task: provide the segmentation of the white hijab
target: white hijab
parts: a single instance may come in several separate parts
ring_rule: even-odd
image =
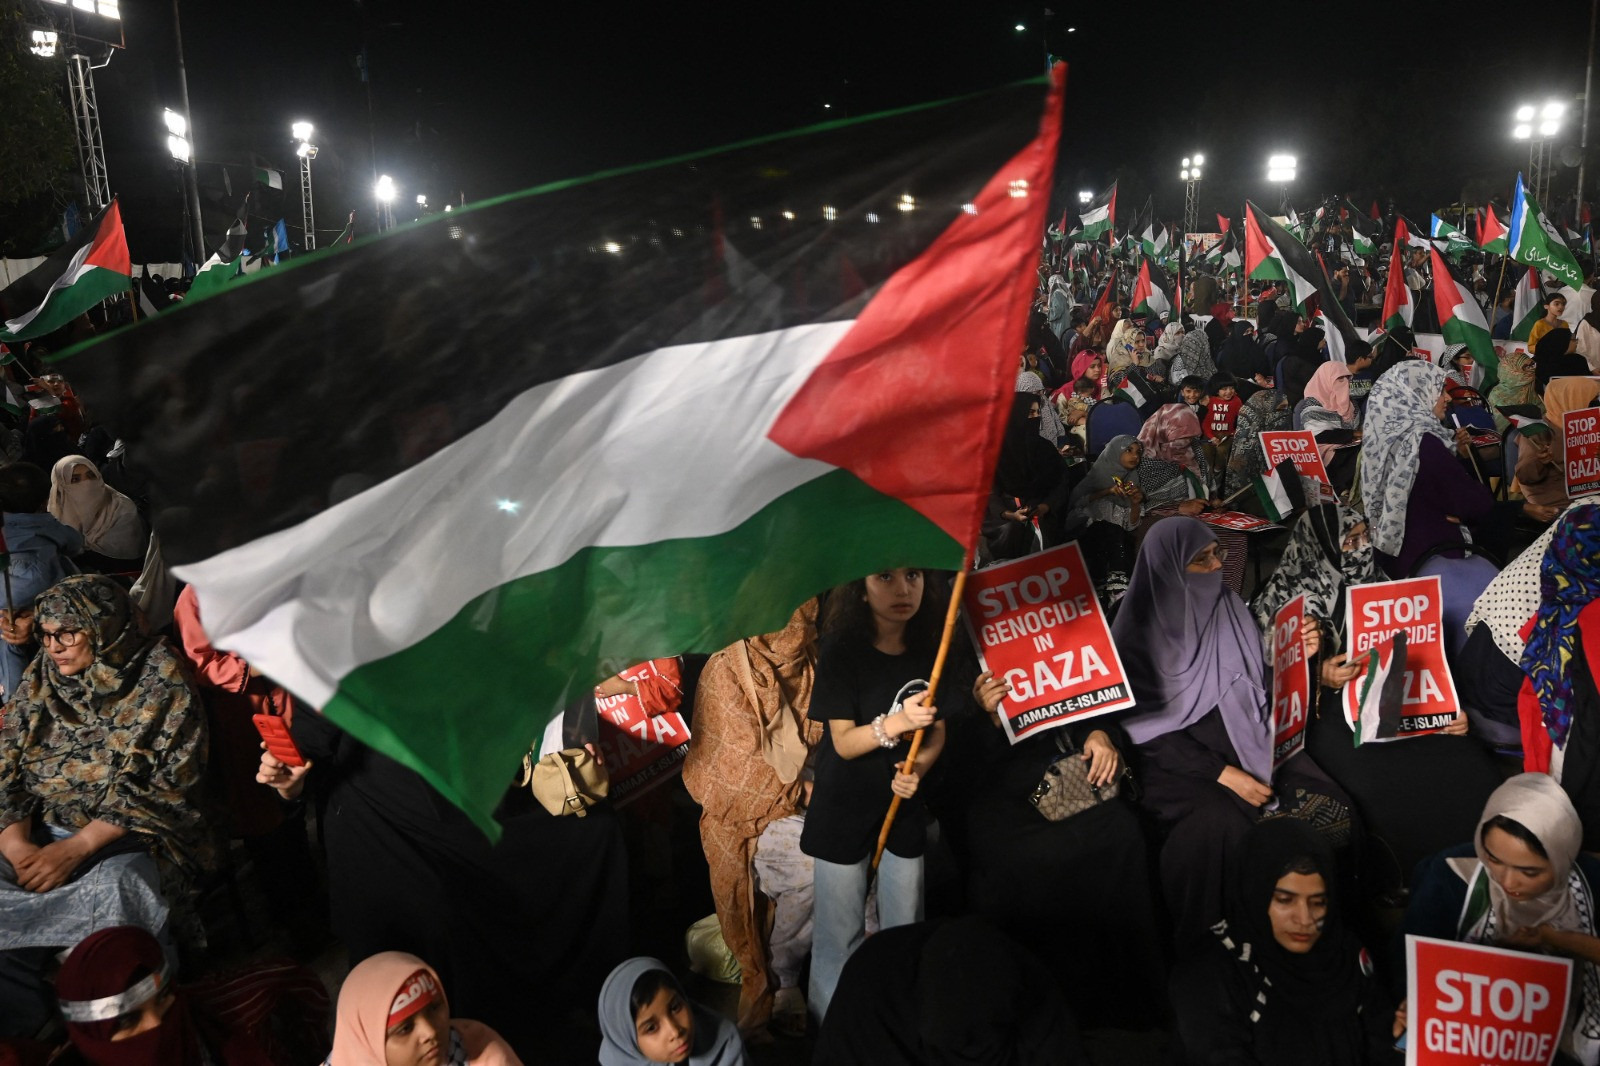
[[[1492,819],[1501,815],[1522,825],[1540,842],[1551,864],[1555,879],[1550,890],[1532,899],[1512,900],[1498,883],[1489,877],[1490,908],[1494,916],[1491,928],[1501,934],[1546,923],[1557,929],[1590,933],[1576,907],[1570,885],[1571,873],[1582,844],[1581,820],[1564,790],[1554,779],[1543,773],[1524,773],[1510,778],[1492,793],[1482,813],[1474,839],[1476,859],[1460,858],[1449,860],[1453,869],[1469,882],[1481,864],[1487,874],[1488,862],[1483,843],[1484,826]]]
[[[83,455],[69,455],[58,461],[51,471],[52,486],[48,504],[49,513],[60,521],[82,533],[87,549],[115,559],[142,559],[146,554],[147,532],[132,500],[104,483],[95,464]],[[93,475],[74,484],[71,479],[74,469],[79,466],[86,467]]]

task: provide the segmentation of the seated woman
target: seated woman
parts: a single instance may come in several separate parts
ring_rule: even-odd
[[[1065,999],[1051,970],[1011,938],[978,917],[968,916],[941,923],[929,922],[887,930],[872,937],[851,959],[840,980],[837,998],[819,1035],[814,1062],[838,1066],[915,1066],[958,1063],[1073,1064],[1088,1062],[1073,1017],[1082,1007]]]
[[[1204,930],[1221,910],[1237,846],[1249,828],[1267,812],[1307,820],[1336,847],[1351,842],[1353,830],[1349,799],[1302,751],[1273,771],[1273,733],[1262,638],[1245,604],[1223,584],[1214,531],[1192,518],[1177,517],[1157,524],[1147,536],[1112,629],[1138,704],[1120,719],[1138,754],[1134,767],[1141,780],[1144,806],[1169,831],[1161,855],[1161,876],[1180,940]],[[1316,631],[1306,632],[1306,654],[1314,655],[1321,643]]]
[[[1294,423],[1314,435],[1321,458],[1335,488],[1343,493],[1351,487],[1356,473],[1356,449],[1348,446],[1360,440],[1362,419],[1351,398],[1350,389],[1353,376],[1347,364],[1330,361],[1320,364],[1305,388],[1305,396],[1294,410]]]
[[[1179,962],[1172,977],[1171,998],[1186,1064],[1249,1063],[1258,1066],[1365,1066],[1398,1058],[1390,1048],[1403,1028],[1387,991],[1376,978],[1362,945],[1343,921],[1332,850],[1304,824],[1283,818],[1254,826],[1242,845],[1234,897],[1225,919],[1212,927],[1212,936]]]
[[[1266,470],[1265,456],[1260,443],[1260,434],[1264,431],[1288,429],[1291,424],[1292,410],[1284,392],[1278,388],[1265,388],[1248,397],[1239,412],[1229,459],[1223,496],[1232,497],[1250,485],[1253,478]]]
[[[1533,408],[1532,415],[1542,411],[1542,404],[1534,383],[1535,366],[1533,358],[1522,348],[1505,349],[1498,345],[1496,350],[1501,352],[1497,372],[1497,382],[1489,391],[1486,400],[1497,430],[1503,435],[1512,423],[1501,409],[1516,407]]]
[[[128,925],[101,930],[79,943],[67,957],[56,980],[56,993],[68,1036],[77,1052],[92,1066],[169,1066],[208,1063],[212,1066],[288,1066],[327,1052],[328,1000],[319,980],[308,971],[276,972],[263,979],[254,973],[228,987],[233,994],[218,1000],[221,1010],[195,988],[176,985],[160,943],[146,930]],[[222,1013],[228,1005],[236,1008],[241,998],[249,1002],[251,1013],[260,1016],[262,1029],[292,1029],[290,1041],[299,1055],[251,1032],[244,1024]]]
[[[1464,736],[1468,723],[1463,714],[1444,733],[1413,738],[1401,743],[1355,745],[1342,708],[1343,686],[1361,672],[1344,654],[1346,591],[1350,586],[1380,581],[1363,515],[1337,504],[1315,506],[1299,519],[1275,571],[1252,602],[1253,613],[1264,634],[1264,653],[1269,654],[1275,613],[1298,595],[1304,595],[1308,624],[1319,627],[1322,644],[1320,659],[1313,663],[1319,695],[1307,725],[1306,753],[1353,799],[1368,840],[1363,873],[1380,892],[1399,888],[1418,862],[1471,831],[1476,812],[1502,777],[1485,747]]]
[[[51,516],[83,534],[87,551],[76,560],[83,568],[104,572],[140,571],[143,567],[149,532],[133,501],[104,482],[94,464],[82,455],[69,455],[56,462],[51,471],[51,490],[48,507]]]
[[[1107,373],[1107,363],[1104,356],[1092,348],[1085,348],[1074,357],[1072,368],[1073,391],[1084,394],[1084,390],[1078,387],[1078,383],[1086,381],[1093,383],[1094,391],[1086,394],[1092,399],[1099,400],[1104,398],[1105,391],[1104,386]]]
[[[991,723],[968,730],[965,738],[983,757],[961,789],[968,800],[965,815],[969,909],[1025,945],[1062,913],[1099,916],[1076,926],[1073,951],[1098,961],[1091,967],[1064,967],[1058,974],[1061,991],[1082,1017],[1097,1019],[1100,1025],[1127,1030],[1147,1029],[1163,1021],[1165,955],[1148,868],[1147,843],[1130,795],[1107,800],[1057,822],[1043,817],[1032,799],[1048,767],[1068,750],[1088,764],[1086,778],[1095,787],[1112,783],[1123,773],[1126,738],[1110,715],[1077,722],[1008,743],[996,714],[1011,690],[1006,681],[987,672],[977,676],[971,691]]]
[[[1016,558],[1037,550],[1041,541],[1048,547],[1062,543],[1069,494],[1077,477],[1054,447],[1038,433],[1039,410],[1046,405],[1028,393],[1014,393],[1013,404],[995,471],[994,483],[983,527],[988,556],[994,559]]]
[[[437,1063],[441,1066],[521,1066],[521,1060],[494,1030],[476,1021],[452,1017],[446,992],[436,972],[418,957],[400,952],[385,952],[367,958],[351,970],[340,989],[332,1050],[324,1066],[385,1066],[396,1063]]]
[[[1419,360],[1407,360],[1387,371],[1375,384],[1367,408],[1365,433],[1360,462],[1362,500],[1379,563],[1391,577],[1407,577],[1430,550],[1464,544],[1464,527],[1497,546],[1504,543],[1504,514],[1497,517],[1493,494],[1456,459],[1471,456],[1470,437],[1466,429],[1447,430],[1441,420],[1450,401],[1443,369]]]
[[[1535,613],[1521,631],[1526,641],[1519,663],[1528,680],[1519,692],[1519,714],[1524,740],[1525,768],[1551,771],[1584,819],[1583,847],[1600,850],[1600,717],[1600,701],[1592,664],[1600,661],[1600,611],[1593,606],[1600,600],[1600,504],[1582,503],[1568,510],[1556,524],[1540,565],[1540,599]]]
[[[817,657],[817,599],[803,603],[783,630],[737,642],[712,656],[701,673],[694,704],[694,738],[682,770],[683,783],[701,808],[699,830],[709,869],[711,891],[724,942],[741,965],[739,1027],[746,1034],[762,1031],[775,1016],[787,1035],[805,1035],[806,1013],[800,981],[812,919],[808,883],[802,913],[787,905],[803,893],[784,893],[773,903],[757,887],[756,864],[768,827],[791,819],[803,824],[805,786],[802,769],[820,741],[823,725],[807,720]],[[796,958],[792,949],[776,954],[798,941],[803,930],[805,942]]]
[[[1510,778],[1489,797],[1471,842],[1442,851],[1419,868],[1409,906],[1392,945],[1393,981],[1404,987],[1404,936],[1409,935],[1567,955],[1579,960],[1561,1050],[1588,1065],[1600,1060],[1600,944],[1597,938],[1595,885],[1600,883],[1600,860],[1580,851],[1583,829],[1576,811],[1559,785],[1545,774],[1525,773]]]
[[[195,876],[208,865],[214,844],[200,805],[207,736],[199,699],[167,642],[141,634],[126,593],[115,581],[98,575],[75,575],[38,598],[33,619],[43,650],[28,668],[17,695],[6,705],[0,730],[0,934],[0,967],[11,979],[0,983],[0,1033],[22,1033],[50,1009],[39,974],[52,955],[103,927],[133,924],[153,930],[171,947],[172,937],[195,944],[202,940],[191,907]],[[169,927],[169,906],[177,921]]]
[[[647,957],[635,957],[620,964],[608,976],[598,996],[598,1019],[602,1040],[598,1055],[600,1066],[647,1066],[651,1064],[684,1064],[688,1066],[746,1066],[748,1058],[737,1027],[727,1019],[689,1000],[675,977],[662,961]]]

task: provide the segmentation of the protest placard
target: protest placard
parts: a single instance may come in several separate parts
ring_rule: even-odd
[[[1012,743],[1042,730],[1133,706],[1132,691],[1077,543],[1070,544],[974,572],[968,576],[963,601],[965,618],[984,668],[1011,685],[1011,693],[1000,703],[1000,720]]]
[[[1458,715],[1460,707],[1445,653],[1441,580],[1437,575],[1348,587],[1346,596],[1349,662],[1366,666],[1366,670],[1343,687],[1345,718],[1357,735],[1357,743],[1394,740],[1439,731]]]
[[[679,711],[650,715],[637,694],[623,693],[613,696],[595,698],[598,721],[598,745],[611,782],[609,794],[614,806],[620,807],[679,773],[689,750],[690,732],[687,722]],[[655,676],[654,663],[646,662],[629,668],[619,675],[623,680],[636,681]]]
[[[1304,748],[1309,705],[1312,694],[1308,661],[1304,653],[1304,594],[1295,596],[1274,615],[1272,693],[1274,736],[1273,770]]]
[[[1406,935],[1408,1030],[1406,1041],[1406,1066],[1546,1066],[1554,1060],[1567,1021],[1572,960],[1473,944]]]
[[[1268,468],[1275,468],[1283,461],[1290,461],[1302,477],[1310,478],[1331,489],[1331,481],[1316,445],[1314,434],[1309,431],[1282,430],[1261,432],[1260,437]]]
[[[1196,516],[1199,521],[1214,527],[1244,532],[1260,532],[1281,529],[1281,525],[1260,517],[1236,511],[1205,512]]]
[[[1567,496],[1571,498],[1600,493],[1600,406],[1565,412],[1562,422],[1563,450],[1563,469]]]

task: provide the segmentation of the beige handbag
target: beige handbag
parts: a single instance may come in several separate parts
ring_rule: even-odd
[[[529,786],[536,800],[554,817],[569,814],[585,818],[588,807],[606,798],[609,790],[609,775],[599,761],[584,748],[570,748],[548,754],[534,761],[531,753],[524,756],[522,785]]]

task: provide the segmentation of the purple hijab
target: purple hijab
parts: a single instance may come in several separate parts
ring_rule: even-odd
[[[1268,709],[1261,635],[1245,603],[1225,585],[1223,573],[1195,574],[1185,572],[1188,561],[1218,539],[1211,528],[1194,518],[1176,516],[1157,521],[1146,536],[1111,631],[1131,681],[1137,704],[1121,721],[1132,741],[1139,744],[1190,726],[1217,707],[1242,768],[1262,783],[1270,783],[1272,774],[1272,727]]]

